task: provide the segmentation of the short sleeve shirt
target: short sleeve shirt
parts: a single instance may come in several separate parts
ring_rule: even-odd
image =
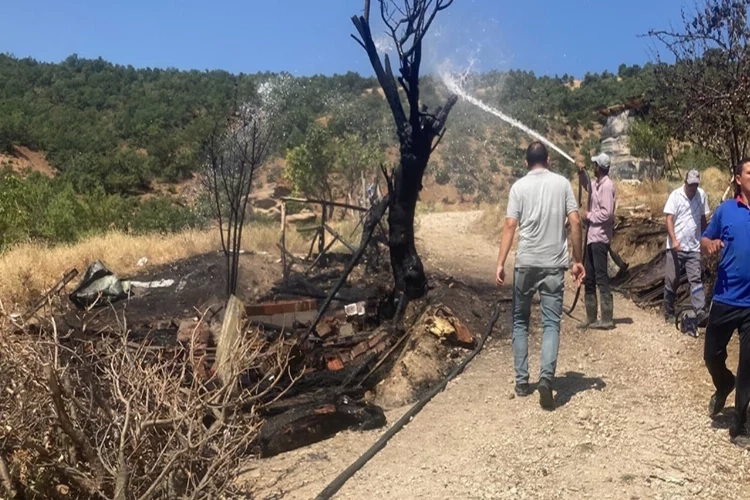
[[[565,224],[568,214],[579,210],[570,182],[563,176],[544,169],[535,169],[528,172],[525,176],[514,183],[510,190],[506,216],[518,220],[519,238],[515,262],[515,267],[565,268],[569,266],[567,235]]]
[[[682,186],[671,193],[664,207],[664,213],[674,217],[674,226],[675,234],[683,252],[700,252],[701,224],[702,217],[710,213],[707,196],[703,189],[699,188],[691,201],[687,196]],[[667,237],[667,250],[672,248],[671,238]]]
[[[703,236],[711,240],[722,240],[723,246],[717,271],[713,301],[736,307],[750,308],[750,252],[750,210],[741,200],[731,199],[722,203],[716,210]]]

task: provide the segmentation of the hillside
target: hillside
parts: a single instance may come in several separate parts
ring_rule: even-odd
[[[57,65],[0,55],[0,164],[18,174],[27,167],[36,172],[31,183],[4,175],[0,180],[0,196],[26,208],[24,213],[57,214],[64,220],[46,228],[29,216],[16,220],[0,214],[0,228],[5,228],[0,247],[22,240],[71,241],[106,227],[134,231],[167,231],[193,227],[205,218],[193,177],[202,167],[201,145],[215,125],[223,123],[235,102],[253,98],[261,87],[275,91],[282,103],[272,161],[258,182],[283,182],[287,152],[307,142],[316,129],[325,128],[326,140],[342,142],[346,137],[364,145],[387,163],[395,160],[395,140],[389,111],[375,80],[355,74],[303,77],[266,73],[233,75],[223,71],[180,71],[173,69],[141,69],[71,56]],[[621,66],[619,74],[589,74],[579,83],[569,76],[539,77],[524,71],[494,72],[472,75],[466,83],[467,89],[548,137],[565,150],[577,154],[596,148],[601,125],[596,110],[644,93],[650,86],[651,68]],[[523,167],[523,149],[529,137],[466,103],[459,102],[450,116],[448,130],[429,167],[422,200],[447,203],[495,202]],[[422,101],[435,104],[445,99],[445,88],[434,75],[422,80]],[[344,196],[344,173],[335,169],[330,174],[336,196]],[[190,185],[191,207],[176,206],[174,196],[184,192]],[[553,164],[569,174],[570,165],[553,156]],[[374,179],[378,174],[378,164],[371,164],[365,176]]]

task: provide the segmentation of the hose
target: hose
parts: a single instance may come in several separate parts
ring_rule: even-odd
[[[391,438],[403,428],[434,396],[443,391],[449,382],[463,371],[470,361],[480,352],[498,319],[500,314],[500,303],[509,301],[501,299],[496,301],[492,317],[476,347],[458,366],[451,371],[445,379],[438,384],[425,395],[389,429],[361,456],[336,478],[317,496],[315,500],[328,500],[342,488],[346,482],[383,448]]]
[[[567,316],[571,317],[573,311],[574,311],[580,296],[582,284],[578,284],[572,305],[568,310],[562,310]],[[583,247],[582,258],[583,264],[586,261],[587,247],[588,224],[585,224],[585,227],[582,240]],[[579,178],[578,195],[578,201],[579,207],[582,207],[582,202],[583,192],[582,185]],[[588,208],[591,209],[591,196],[589,193],[588,202]]]

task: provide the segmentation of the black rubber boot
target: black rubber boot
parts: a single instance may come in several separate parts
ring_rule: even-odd
[[[615,326],[613,320],[613,297],[611,292],[600,294],[601,308],[601,319],[590,326],[590,328],[600,330],[609,330],[614,329]]]
[[[676,318],[676,314],[674,304],[676,299],[673,292],[671,292],[665,289],[663,304],[665,323],[670,324],[675,324]]]
[[[592,324],[596,322],[597,318],[597,314],[598,308],[597,299],[596,295],[586,295],[585,298],[586,320],[578,324],[577,327],[579,329],[585,329],[589,328]]]

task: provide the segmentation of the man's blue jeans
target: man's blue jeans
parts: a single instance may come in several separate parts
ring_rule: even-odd
[[[543,336],[541,354],[541,368],[540,379],[552,380],[555,374],[559,347],[560,333],[560,327],[563,309],[564,269],[556,268],[543,268],[523,267],[514,269],[513,322],[513,345],[514,363],[516,375],[516,384],[529,383],[528,362],[528,332],[532,300],[537,290],[540,295],[543,331]]]

